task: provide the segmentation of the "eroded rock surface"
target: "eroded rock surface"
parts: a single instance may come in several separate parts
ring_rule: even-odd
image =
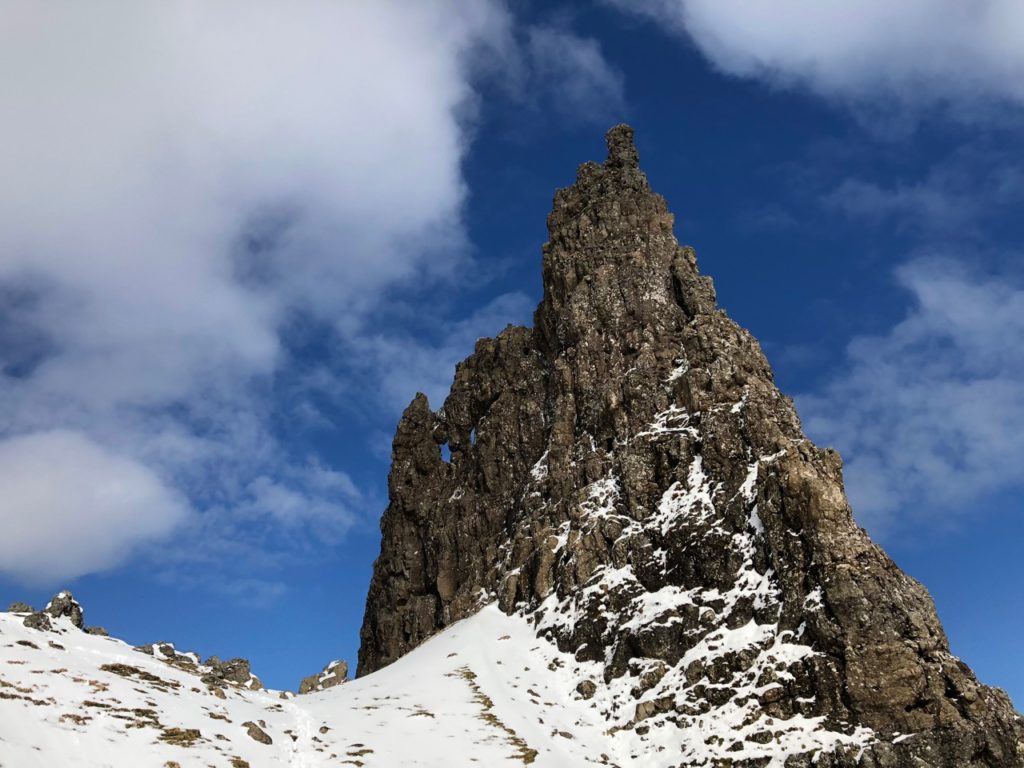
[[[678,734],[669,764],[732,766],[811,766],[886,766],[1011,767],[1024,765],[1024,727],[1004,692],[979,684],[968,667],[952,655],[928,593],[900,570],[851,518],[837,452],[816,447],[804,437],[792,403],[773,383],[772,371],[755,339],[717,308],[711,279],[699,273],[694,251],[677,243],[666,202],[648,188],[628,126],[610,130],[606,163],[581,165],[574,185],[556,192],[543,259],[544,295],[531,328],[509,327],[458,366],[450,396],[436,412],[421,394],[407,408],[396,433],[382,546],[368,598],[359,659],[360,676],[387,665],[444,627],[497,600],[503,611],[531,616],[539,635],[604,670],[596,679],[580,680],[578,691],[608,717],[644,740]]]

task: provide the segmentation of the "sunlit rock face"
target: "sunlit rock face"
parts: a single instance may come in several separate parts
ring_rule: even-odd
[[[457,369],[451,393],[437,411],[419,394],[403,415],[394,442],[389,505],[382,519],[383,541],[367,602],[359,661],[360,676],[388,665],[435,633],[489,603],[529,619],[538,637],[568,655],[580,698],[599,709],[612,737],[634,740],[653,765],[778,766],[1018,766],[1024,764],[1024,728],[1004,692],[978,684],[970,669],[951,654],[927,590],[900,571],[854,522],[844,491],[840,456],[805,439],[791,400],[779,392],[758,342],[717,307],[712,281],[698,272],[695,253],[675,240],[672,214],[641,171],[630,127],[609,130],[607,161],[580,165],[575,184],[555,194],[543,259],[544,294],[532,328],[509,327],[494,339],[484,339]]]

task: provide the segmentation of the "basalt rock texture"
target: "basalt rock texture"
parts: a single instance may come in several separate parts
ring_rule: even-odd
[[[556,192],[543,257],[544,294],[532,328],[509,327],[458,366],[451,394],[437,412],[420,394],[407,409],[396,432],[382,545],[367,601],[358,674],[381,669],[443,628],[491,603],[531,619],[538,635],[575,659],[576,691],[607,719],[610,734],[627,734],[664,765],[734,766],[1011,767],[1024,765],[1024,724],[1003,692],[979,684],[968,667],[951,654],[932,602],[924,587],[905,575],[854,522],[843,488],[840,456],[805,439],[792,402],[779,392],[758,342],[717,308],[712,281],[698,272],[694,250],[678,245],[665,201],[648,188],[628,126],[609,131],[607,161],[581,165],[574,185]]]

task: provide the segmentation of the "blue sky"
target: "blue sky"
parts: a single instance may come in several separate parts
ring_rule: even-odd
[[[642,165],[677,217],[677,233],[716,282],[721,305],[761,340],[783,390],[795,398],[810,437],[840,449],[857,518],[902,566],[931,590],[956,652],[987,681],[1024,700],[1024,671],[1016,653],[1024,624],[1020,544],[1024,539],[1024,266],[1024,160],[1024,13],[1014,0],[962,4],[952,0],[815,4],[693,0],[585,3],[440,2],[435,4],[299,2],[57,4],[44,11],[29,0],[0,0],[0,136],[0,484],[0,601],[44,601],[56,588],[71,587],[93,621],[133,643],[167,639],[205,654],[247,656],[269,685],[289,688],[333,657],[353,660],[386,491],[390,437],[401,411],[418,389],[439,406],[458,360],[509,322],[527,323],[540,296],[540,250],[553,189],[571,183],[578,163],[603,157],[603,131],[621,120],[635,126]]]

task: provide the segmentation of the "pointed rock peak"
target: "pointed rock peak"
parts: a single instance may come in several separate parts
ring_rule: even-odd
[[[715,295],[710,279],[699,274],[693,250],[681,248],[673,233],[674,218],[663,198],[651,190],[648,180],[639,165],[631,127],[622,123],[607,131],[608,157],[604,163],[586,162],[578,167],[575,183],[556,192],[548,222],[549,239],[543,248],[544,299],[534,320],[538,332],[551,345],[559,347],[573,346],[588,336],[608,338],[611,345],[628,327],[645,326],[640,333],[650,338],[677,327],[697,313],[714,311]]]
[[[639,168],[639,155],[634,143],[634,131],[632,127],[626,124],[620,124],[609,129],[605,136],[608,149],[608,155],[604,165],[608,168]]]
[[[608,132],[609,160],[581,165],[574,184],[556,192],[543,259],[544,297],[532,328],[503,333],[458,366],[453,387],[438,417],[421,401],[407,412],[395,438],[381,549],[370,587],[359,655],[359,674],[375,671],[491,601],[531,629],[530,653],[558,653],[558,680],[550,700],[581,703],[602,735],[584,761],[633,765],[641,752],[650,766],[889,768],[1024,768],[1024,724],[1003,692],[980,685],[968,667],[952,655],[928,592],[898,569],[855,523],[843,490],[840,458],[834,451],[816,448],[803,434],[792,401],[779,391],[757,341],[715,306],[712,281],[698,272],[694,251],[677,243],[666,203],[646,183],[627,125]],[[453,461],[442,462],[438,442],[448,440]]]

